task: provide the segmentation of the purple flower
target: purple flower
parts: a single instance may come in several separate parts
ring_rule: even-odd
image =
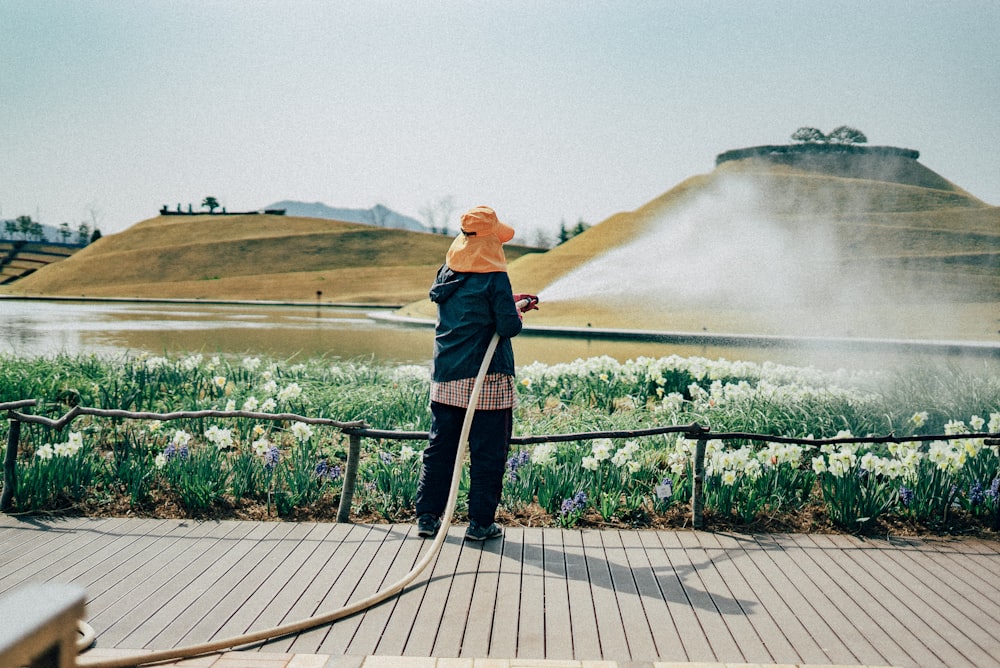
[[[665,477],[661,482],[661,486],[665,488],[664,491],[664,498],[672,497],[673,493],[673,480],[669,477]]]
[[[913,500],[915,495],[913,490],[908,488],[904,486],[900,486],[899,491],[899,496],[900,500],[904,507],[909,507]]]
[[[315,473],[317,477],[328,479],[332,481],[339,479],[342,473],[341,467],[338,465],[331,467],[325,458],[318,462]]]
[[[513,482],[518,479],[518,470],[530,461],[530,452],[522,450],[507,460],[508,479]]]
[[[272,445],[267,451],[264,456],[264,467],[269,471],[274,469],[280,459],[280,452],[277,446]]]
[[[384,451],[379,454],[380,459],[383,464],[389,464],[393,462],[393,457],[391,453],[387,451]]]
[[[585,491],[579,491],[571,498],[564,499],[561,505],[560,514],[564,516],[576,512],[584,510],[586,508],[587,498]]]
[[[173,443],[169,443],[165,448],[163,453],[167,461],[171,461],[176,458],[181,459],[186,459],[189,455],[189,449],[185,444],[178,447]]]
[[[968,495],[971,506],[976,506],[984,502],[986,497],[985,489],[982,483],[977,480],[970,486]]]
[[[999,477],[994,478],[990,487],[986,494],[987,497],[995,501],[1000,495],[1000,475]]]

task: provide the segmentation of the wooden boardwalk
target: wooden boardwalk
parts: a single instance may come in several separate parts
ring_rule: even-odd
[[[1000,542],[975,539],[863,539],[836,535],[750,535],[688,531],[642,531],[506,528],[503,540],[469,544],[462,541],[464,527],[454,526],[433,565],[400,595],[355,616],[253,649],[259,652],[342,656],[463,657],[618,661],[638,665],[655,662],[1000,667]],[[229,521],[207,522],[137,519],[53,519],[0,516],[0,594],[29,581],[73,582],[88,592],[88,623],[96,630],[98,648],[164,649],[224,638],[305,618],[360,599],[403,577],[431,544],[417,537],[413,526]]]

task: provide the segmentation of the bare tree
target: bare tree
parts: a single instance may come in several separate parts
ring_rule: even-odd
[[[420,214],[426,223],[432,233],[439,233],[445,235],[449,235],[449,229],[450,219],[455,211],[456,207],[453,196],[449,195],[439,199],[437,202],[430,202],[420,209]]]
[[[537,248],[543,248],[548,249],[553,247],[554,243],[552,238],[546,231],[541,228],[537,228],[535,231],[532,245]]]

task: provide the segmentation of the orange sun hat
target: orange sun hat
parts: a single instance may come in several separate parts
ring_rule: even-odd
[[[448,267],[457,272],[478,273],[505,272],[507,267],[502,245],[514,237],[514,229],[500,221],[492,208],[485,206],[477,206],[465,213],[461,219],[461,232],[453,242],[447,254],[446,261]]]

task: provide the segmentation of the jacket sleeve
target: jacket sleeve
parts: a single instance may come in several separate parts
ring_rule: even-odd
[[[514,303],[512,290],[508,275],[502,272],[493,274],[492,288],[491,292],[492,306],[497,334],[502,337],[509,338],[514,337],[522,331],[522,320]]]

